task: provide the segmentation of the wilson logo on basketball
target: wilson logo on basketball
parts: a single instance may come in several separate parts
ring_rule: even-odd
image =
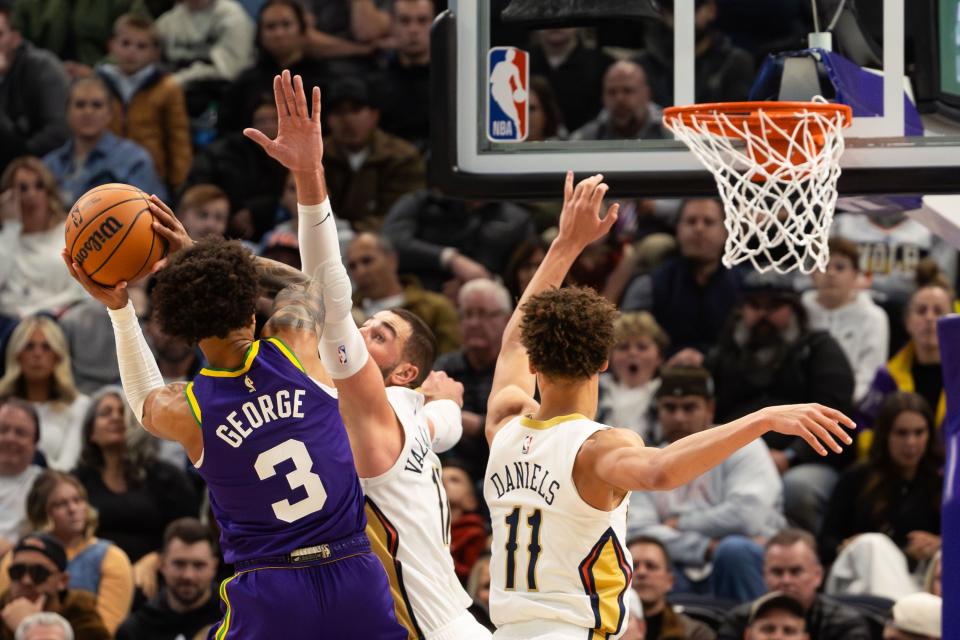
[[[124,225],[114,217],[110,216],[90,236],[84,243],[75,256],[78,265],[82,266],[84,261],[91,251],[99,251],[105,242],[114,236]]]

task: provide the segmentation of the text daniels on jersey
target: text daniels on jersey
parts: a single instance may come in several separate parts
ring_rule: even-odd
[[[497,492],[498,499],[513,490],[522,488],[536,492],[548,505],[552,505],[555,498],[555,493],[561,485],[558,481],[550,479],[550,472],[537,463],[532,464],[528,461],[514,461],[512,471],[510,465],[504,465],[503,470],[494,473],[489,477]]]
[[[225,417],[229,425],[219,425],[216,430],[216,435],[233,447],[238,448],[249,435],[256,429],[275,420],[289,418],[303,418],[302,402],[306,392],[302,389],[294,389],[292,396],[288,389],[282,389],[273,394],[263,394],[252,400],[243,403],[240,410],[246,420],[245,424],[238,417],[238,411],[233,411]]]

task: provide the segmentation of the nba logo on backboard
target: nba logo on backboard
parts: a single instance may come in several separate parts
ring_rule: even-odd
[[[345,345],[338,345],[338,356],[340,365],[345,365],[347,362],[347,356],[346,349]]]
[[[487,135],[489,140],[495,142],[519,142],[526,139],[528,131],[529,102],[528,98],[529,56],[525,51],[512,47],[495,47],[490,50],[488,56],[488,84]]]

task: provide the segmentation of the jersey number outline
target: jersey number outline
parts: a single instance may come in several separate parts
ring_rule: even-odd
[[[519,525],[521,518],[521,509],[518,505],[504,518],[508,528],[508,538],[505,548],[507,553],[506,564],[506,575],[505,590],[516,590],[516,555],[518,548]],[[527,568],[527,591],[537,591],[536,572],[536,566],[542,551],[540,543],[540,531],[542,520],[542,513],[540,509],[536,509],[525,519],[530,530],[530,541],[526,548],[529,553],[529,560]]]
[[[261,481],[276,476],[276,467],[282,462],[290,460],[294,463],[294,470],[286,474],[285,478],[292,491],[302,487],[306,493],[306,497],[293,503],[286,499],[272,503],[273,512],[278,519],[287,523],[292,523],[322,509],[327,499],[327,493],[320,476],[311,471],[314,464],[304,443],[296,439],[289,439],[262,453],[257,457],[254,467]]]

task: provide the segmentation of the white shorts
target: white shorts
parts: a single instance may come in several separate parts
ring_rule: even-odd
[[[476,621],[474,617],[470,613],[465,611],[462,615],[455,619],[444,627],[435,631],[425,633],[426,640],[490,640],[492,636],[490,631]]]
[[[588,628],[551,620],[537,620],[528,622],[509,624],[499,627],[493,635],[493,640],[584,640],[588,635]],[[623,633],[611,636],[611,640],[620,637]]]

